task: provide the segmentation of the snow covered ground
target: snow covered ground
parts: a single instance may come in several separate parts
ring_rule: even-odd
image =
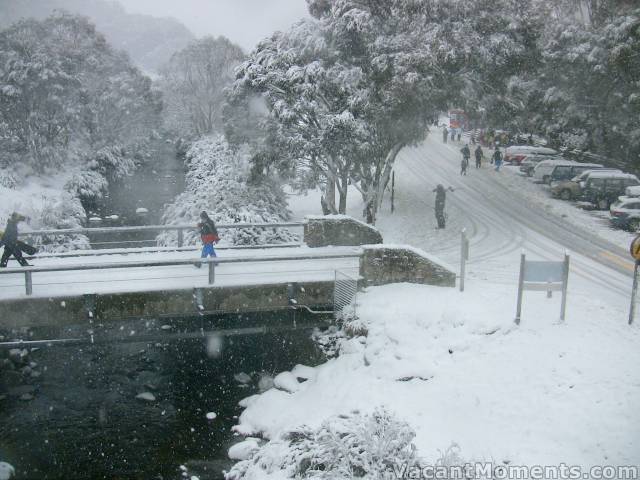
[[[239,463],[236,472],[244,472],[246,478],[289,478],[293,471],[286,459],[292,448],[283,435],[304,425],[314,428],[337,415],[354,412],[371,413],[381,405],[414,428],[418,455],[433,463],[452,442],[459,443],[464,460],[531,465],[640,465],[640,372],[639,325],[627,325],[632,263],[624,251],[625,235],[609,235],[609,228],[590,214],[548,197],[545,191],[508,168],[498,173],[488,167],[470,170],[468,177],[459,177],[459,143],[443,145],[437,135],[418,146],[402,150],[396,166],[396,212],[391,214],[386,201],[377,224],[386,242],[411,244],[454,264],[459,263],[461,229],[465,227],[471,242],[466,291],[406,284],[369,288],[357,300],[358,322],[351,328],[368,334],[342,340],[339,356],[315,368],[296,388],[273,389],[247,399],[236,430],[241,434],[271,439],[256,462]],[[565,250],[572,256],[566,322],[559,322],[560,295],[548,299],[542,292],[525,292],[521,326],[514,326],[519,258],[523,250],[529,259],[561,260]],[[448,229],[435,230],[433,189],[439,182],[456,190],[447,196]],[[311,194],[292,203],[295,217],[318,212],[317,195]],[[357,217],[362,210],[356,192],[350,198],[349,213]]]

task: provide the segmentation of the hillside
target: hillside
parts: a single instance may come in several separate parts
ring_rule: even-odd
[[[195,37],[183,24],[172,18],[160,18],[139,14],[128,14],[120,3],[101,0],[22,0],[18,3],[14,0],[0,0],[0,28],[4,28],[21,19],[31,17],[42,20],[56,10],[63,10],[88,16],[113,47],[127,52],[135,64],[147,71],[157,71],[170,57],[173,53],[183,48]]]

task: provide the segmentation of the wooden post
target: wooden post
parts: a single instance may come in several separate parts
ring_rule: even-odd
[[[570,259],[569,255],[565,253],[564,263],[563,278],[562,296],[561,305],[561,313],[560,317],[561,321],[565,320],[566,305],[568,280],[570,263]]]
[[[634,270],[633,285],[632,290],[630,310],[628,322],[630,326],[633,323],[635,314],[636,304],[636,299],[638,287],[638,270],[640,266],[640,261],[636,261]]]
[[[525,268],[525,255],[523,252],[521,255],[520,270],[518,287],[517,304],[517,309],[515,321],[516,325],[520,325],[521,315],[521,309],[523,293],[523,288]]]
[[[391,213],[393,213],[395,208],[394,204],[395,184],[395,171],[392,171],[391,191]]]

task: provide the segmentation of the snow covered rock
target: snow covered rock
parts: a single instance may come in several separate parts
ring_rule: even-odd
[[[258,439],[249,437],[242,441],[232,446],[228,451],[228,455],[230,459],[235,460],[248,460],[259,448],[259,444]]]
[[[243,385],[249,384],[252,380],[252,379],[249,375],[244,372],[240,372],[234,375],[234,380],[239,383]]]
[[[290,372],[282,372],[275,377],[274,381],[274,385],[277,389],[285,391],[291,393],[298,391],[300,387],[299,383],[295,375]]]
[[[144,401],[148,402],[152,402],[156,401],[156,397],[150,392],[144,392],[139,394],[134,398]]]
[[[209,412],[207,413],[206,414],[206,418],[209,420],[215,420],[213,419],[217,418],[217,414],[213,412]]]
[[[262,392],[266,391],[274,387],[274,380],[271,376],[264,374],[260,377],[258,384],[258,389]]]
[[[297,364],[292,370],[291,373],[298,379],[309,380],[315,378],[317,373],[313,367],[306,366],[301,364]]]
[[[14,477],[15,473],[15,471],[14,467],[10,464],[9,463],[0,461],[0,480],[9,480]]]

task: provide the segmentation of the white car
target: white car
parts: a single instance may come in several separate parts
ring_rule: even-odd
[[[511,146],[506,148],[504,156],[505,162],[509,162],[512,164],[520,164],[525,158],[537,155],[544,156],[556,156],[560,153],[553,149],[545,147],[529,146]]]
[[[542,183],[548,183],[554,170],[558,166],[566,166],[570,167],[580,165],[578,162],[568,160],[561,158],[557,160],[545,160],[538,163],[535,167],[533,171],[533,178],[535,182]]]

